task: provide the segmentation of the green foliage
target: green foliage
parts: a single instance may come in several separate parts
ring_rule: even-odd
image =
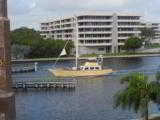
[[[150,46],[151,42],[150,41],[154,38],[155,34],[156,31],[154,29],[145,27],[145,28],[140,29],[141,33],[141,38],[144,39],[145,43],[146,46]]]
[[[11,40],[12,40],[11,44],[26,45],[30,46],[34,43],[33,42],[42,40],[42,39],[39,32],[38,32],[33,29],[31,29],[24,27],[17,29],[11,32]]]
[[[150,46],[146,46],[146,48],[160,48],[160,44],[158,43],[154,43],[152,44],[148,45]]]
[[[135,51],[135,49],[137,49],[141,47],[142,45],[142,40],[140,38],[136,37],[129,37],[131,38],[127,38],[129,39],[125,41],[124,49],[128,51],[133,50],[131,51]]]
[[[141,73],[132,73],[122,78],[122,85],[123,83],[127,83],[127,84],[126,88],[120,91],[115,95],[115,99],[114,104],[115,102],[115,107],[119,107],[119,106],[123,108],[124,109],[134,110],[136,113],[139,112],[141,112],[143,117],[146,119],[144,120],[148,120],[148,107],[150,102],[152,101],[156,102],[156,101],[159,96],[159,94],[160,86],[154,82],[150,83],[149,81],[148,83],[148,77]]]
[[[30,47],[23,45],[19,45],[13,44],[11,48],[12,56],[12,58],[17,59],[21,58],[25,58],[30,52]]]
[[[11,32],[12,45],[15,44],[21,46],[28,46],[30,48],[30,52],[24,57],[31,58],[41,58],[56,57],[60,54],[62,50],[66,43],[66,41],[60,40],[55,40],[51,39],[43,40],[45,39],[41,38],[40,33],[32,29],[24,28],[20,28]],[[66,47],[67,55],[70,55],[72,50],[74,46],[73,42],[71,41],[69,41]]]
[[[36,58],[44,58],[51,57],[55,57],[59,55],[64,46],[64,41],[60,40],[51,40],[47,39],[49,40],[42,40],[38,42],[38,41],[33,43],[33,45],[31,47],[31,51],[29,57],[31,58],[35,58],[36,55]]]
[[[155,30],[151,29],[153,28],[148,28],[147,27],[139,29],[141,30],[141,37],[145,39],[152,39],[155,35]]]
[[[160,78],[160,72],[159,70],[156,74],[156,79],[159,84]]]

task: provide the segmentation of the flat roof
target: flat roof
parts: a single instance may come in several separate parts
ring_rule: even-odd
[[[136,16],[140,17],[143,16],[139,14],[134,12],[128,12],[124,11],[120,12],[116,11],[97,11],[91,10],[93,11],[84,11],[74,12],[72,15],[68,16],[60,16],[52,19],[46,20],[40,23],[40,24],[45,23],[49,23],[62,20],[65,19],[69,19],[80,16],[90,16],[88,15],[93,16],[113,16],[115,14],[118,16]]]
[[[81,11],[79,12],[78,12],[74,15],[77,16],[89,15],[93,15],[94,17],[94,15],[99,16],[113,16],[115,14],[119,16],[137,16],[141,17],[141,15],[137,13],[133,12],[129,12],[121,11],[122,12],[114,11]]]
[[[86,67],[95,67],[99,66],[99,64],[95,62],[87,62],[83,65]]]

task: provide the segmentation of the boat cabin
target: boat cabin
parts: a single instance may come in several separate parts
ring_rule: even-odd
[[[102,70],[102,66],[100,65],[96,62],[87,62],[82,66],[80,66],[80,70]]]

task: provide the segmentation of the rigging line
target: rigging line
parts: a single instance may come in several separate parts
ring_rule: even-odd
[[[56,60],[54,66],[55,69],[57,63],[61,56],[61,53]],[[61,50],[65,49],[65,48],[69,42],[71,40],[68,40],[65,45],[63,49]]]

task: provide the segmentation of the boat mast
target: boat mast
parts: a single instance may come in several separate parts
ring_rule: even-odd
[[[76,71],[78,68],[78,56],[79,58],[78,49],[78,21],[76,16],[75,15],[76,23],[75,22],[76,30],[76,37],[75,35],[76,39],[75,37],[76,43],[75,41],[76,51]]]

